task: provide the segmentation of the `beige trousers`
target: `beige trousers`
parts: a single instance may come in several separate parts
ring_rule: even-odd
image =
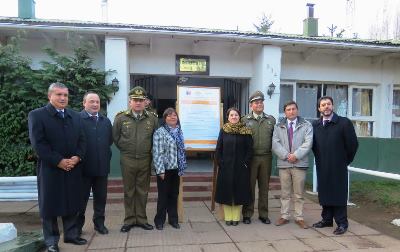
[[[293,192],[294,210],[294,216],[296,220],[303,220],[303,210],[304,200],[303,196],[304,192],[304,187],[306,176],[306,169],[294,168],[279,168],[279,174],[281,186],[281,217],[285,219],[289,220],[290,216],[290,206],[291,196]]]

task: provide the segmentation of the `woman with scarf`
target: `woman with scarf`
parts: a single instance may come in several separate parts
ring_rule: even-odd
[[[219,167],[217,180],[216,197],[216,202],[223,204],[224,213],[226,225],[238,225],[240,219],[241,205],[246,205],[251,202],[250,179],[250,163],[253,152],[253,142],[251,129],[247,127],[240,120],[241,115],[239,110],[235,108],[230,108],[227,112],[228,123],[224,124],[219,134],[216,150],[217,159]]]
[[[157,199],[157,213],[154,219],[156,229],[161,230],[163,229],[166,218],[166,214],[168,213],[168,221],[171,226],[177,229],[181,228],[178,222],[177,202],[179,191],[180,176],[182,176],[187,166],[183,135],[181,130],[177,113],[174,108],[167,108],[163,114],[163,123],[161,127],[156,130],[153,136],[153,146],[152,150],[154,167],[157,175],[158,201]]]

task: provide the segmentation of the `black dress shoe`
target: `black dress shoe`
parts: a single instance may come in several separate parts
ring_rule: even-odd
[[[348,229],[342,226],[338,226],[334,231],[333,233],[336,235],[340,235],[344,234],[347,230]]]
[[[232,221],[232,226],[236,226],[240,223],[238,221]]]
[[[48,252],[59,252],[59,248],[58,245],[50,245],[52,246],[48,246],[47,249]]]
[[[225,221],[225,223],[227,226],[231,226],[232,225],[232,221]]]
[[[96,226],[95,224],[94,230],[98,232],[99,233],[105,235],[103,234],[108,234],[109,232],[107,228],[103,225]]]
[[[266,224],[270,224],[271,222],[269,218],[267,217],[259,217],[259,219],[262,223]]]
[[[333,227],[331,226],[333,226],[333,222],[329,222],[324,220],[322,220],[318,222],[313,224],[312,226],[315,228]]]
[[[76,237],[78,238],[68,240],[64,240],[64,243],[70,243],[76,245],[83,245],[87,244],[87,240],[79,237]]]
[[[250,217],[243,217],[243,223],[246,224],[250,224],[251,222],[251,221]]]
[[[163,230],[164,226],[163,224],[156,224],[155,226],[157,230]]]
[[[143,223],[145,224],[136,224],[136,226],[140,227],[145,230],[153,230],[153,226],[147,223]]]
[[[180,229],[180,227],[179,223],[175,222],[177,223],[170,223],[171,226],[176,229]]]
[[[120,232],[121,232],[125,233],[130,231],[130,229],[135,225],[129,224],[125,224],[121,227]]]

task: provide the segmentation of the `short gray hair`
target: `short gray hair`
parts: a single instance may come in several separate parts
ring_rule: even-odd
[[[64,89],[68,89],[68,87],[62,83],[58,82],[55,82],[51,84],[50,85],[48,89],[48,94],[52,93],[53,91],[53,89],[57,88]]]

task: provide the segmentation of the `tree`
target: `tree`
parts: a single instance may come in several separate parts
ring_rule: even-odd
[[[85,46],[77,47],[74,51],[73,56],[64,56],[50,49],[45,50],[51,59],[51,62],[42,62],[42,69],[38,70],[33,70],[30,66],[30,59],[20,56],[18,39],[13,37],[8,44],[4,45],[0,44],[0,158],[0,176],[13,176],[34,175],[36,158],[29,141],[28,134],[27,119],[29,111],[42,106],[48,102],[46,94],[50,83],[58,81],[67,85],[70,91],[69,103],[72,108],[78,110],[82,109],[82,98],[85,92],[90,90],[98,93],[103,103],[103,108],[106,108],[105,104],[110,98],[111,93],[117,90],[111,85],[106,85],[105,78],[108,73],[103,71],[97,70],[92,67],[93,60],[89,57],[89,49]]]
[[[253,24],[257,31],[259,32],[266,33],[270,32],[271,28],[274,23],[274,22],[271,15],[266,16],[264,12],[263,14],[259,25]]]

